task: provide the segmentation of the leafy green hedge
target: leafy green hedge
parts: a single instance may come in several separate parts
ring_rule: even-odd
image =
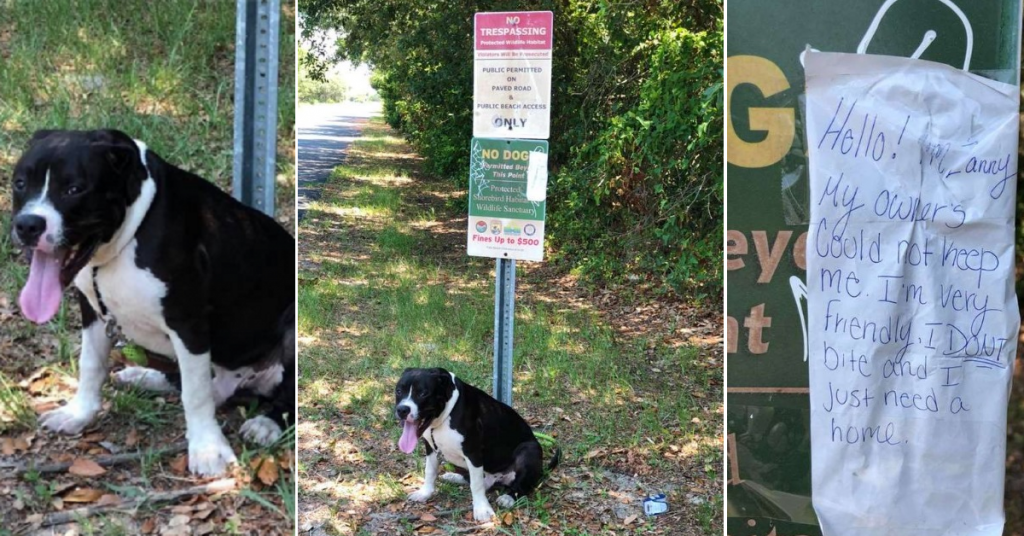
[[[721,0],[657,0],[625,5],[601,1],[570,0],[559,2],[524,2],[515,9],[555,11],[555,22],[548,227],[552,261],[567,263],[594,281],[648,281],[664,291],[701,297],[719,295],[722,283],[723,126],[722,83],[723,45]],[[373,83],[383,101],[386,120],[414,143],[433,174],[461,183],[467,181],[472,105],[473,12],[507,10],[505,3],[489,2],[395,0],[384,4],[370,0],[299,0],[306,34],[323,29],[339,29],[338,50],[314,50],[307,62],[334,55],[371,64],[375,71]]]

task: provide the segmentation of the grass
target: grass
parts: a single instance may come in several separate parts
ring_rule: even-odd
[[[37,408],[66,399],[73,393],[80,324],[74,300],[66,299],[57,318],[44,327],[31,326],[16,311],[16,298],[27,277],[27,267],[9,240],[11,169],[36,129],[68,128],[73,129],[116,128],[146,142],[150,148],[175,165],[209,179],[225,190],[231,186],[233,152],[235,3],[225,1],[181,0],[153,3],[140,0],[57,0],[44,2],[9,0],[0,2],[0,437],[28,437],[34,439],[32,457],[50,458],[78,451],[71,441],[35,433]],[[178,439],[184,428],[179,402],[132,390],[106,388],[104,395],[108,407],[94,429],[109,433],[109,441],[119,445],[128,429],[138,428],[140,449]],[[294,150],[294,7],[285,2],[282,10],[278,105],[277,220],[290,230],[294,228],[295,155]],[[245,496],[220,500],[225,516],[239,533],[260,527],[265,515],[282,531],[292,532],[277,519],[294,511],[294,478],[287,471],[274,487],[251,486]],[[45,489],[24,481],[0,483],[37,500],[36,507],[13,512],[6,497],[0,495],[0,517],[14,525],[32,513],[41,513],[53,508]],[[145,484],[164,488],[189,485],[189,479],[170,473],[166,460],[149,456],[125,471],[130,475],[141,475]],[[78,525],[81,532],[101,534],[134,533],[139,528],[123,517],[85,519]],[[243,451],[242,457],[280,455],[281,449],[295,449],[294,440],[269,450]],[[235,435],[241,416],[230,414],[224,427],[235,446],[243,442]],[[171,514],[168,506],[142,513],[163,521]],[[107,484],[126,474],[111,471]],[[68,474],[57,479],[67,485]]]
[[[420,176],[417,157],[376,120],[351,147],[345,164],[335,169],[319,202],[313,205],[300,226],[299,342],[300,346],[300,516],[334,534],[364,534],[391,529],[410,530],[424,522],[397,520],[391,527],[380,517],[405,512],[422,513],[467,506],[468,489],[443,482],[427,507],[406,506],[403,498],[422,481],[422,456],[405,457],[395,447],[400,431],[393,419],[393,385],[405,367],[440,366],[490,392],[493,321],[493,261],[465,257],[465,218],[445,207],[459,193],[443,182]],[[520,264],[516,277],[535,288],[517,292],[514,407],[537,428],[556,436],[564,459],[549,481],[525,502],[499,530],[505,534],[593,534],[612,528],[632,534],[713,534],[721,532],[720,468],[721,462],[720,398],[720,368],[706,366],[706,348],[666,342],[681,324],[640,337],[622,338],[597,309],[582,302],[560,299],[558,283],[538,282],[535,266]],[[644,519],[638,500],[666,490],[675,509],[670,517]],[[627,527],[607,510],[629,496],[628,511],[640,513]],[[459,517],[435,522],[442,531],[454,530]],[[686,501],[700,496],[702,506],[689,508]]]

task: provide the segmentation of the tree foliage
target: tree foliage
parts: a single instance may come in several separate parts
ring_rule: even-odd
[[[547,226],[554,259],[572,264],[581,273],[598,280],[646,278],[673,292],[715,296],[722,289],[722,100],[723,49],[722,0],[652,0],[629,2],[565,0],[520,2],[516,10],[552,10],[555,14],[551,143]],[[318,30],[335,29],[341,36],[336,43],[319,42],[303,61],[314,72],[323,72],[325,57],[370,63],[374,70],[373,84],[383,101],[386,121],[413,141],[434,174],[464,183],[468,166],[472,108],[473,16],[474,12],[509,10],[507,3],[457,0],[298,0],[307,40]]]
[[[309,63],[303,59],[309,54],[303,49],[299,47],[298,54],[299,61],[297,86],[298,100],[302,103],[337,103],[345,100],[347,88],[343,81],[326,73],[317,73],[315,78],[311,73]]]

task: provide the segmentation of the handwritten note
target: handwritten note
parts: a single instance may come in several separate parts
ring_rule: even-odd
[[[1020,319],[1013,285],[1018,121],[1018,88],[987,80],[941,64],[905,58],[829,53],[807,53],[807,144],[810,156],[811,218],[807,244],[808,332],[811,403],[813,502],[825,535],[1001,535],[1003,530],[1003,493],[1006,409]]]

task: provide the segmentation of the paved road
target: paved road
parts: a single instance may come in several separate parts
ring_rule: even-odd
[[[298,132],[298,190],[297,209],[299,221],[303,218],[310,202],[320,198],[321,187],[333,168],[344,161],[345,153],[349,145],[360,136],[363,127],[369,118],[380,113],[380,105],[376,103],[344,103],[342,104],[322,104],[301,106],[297,113],[296,121]]]

